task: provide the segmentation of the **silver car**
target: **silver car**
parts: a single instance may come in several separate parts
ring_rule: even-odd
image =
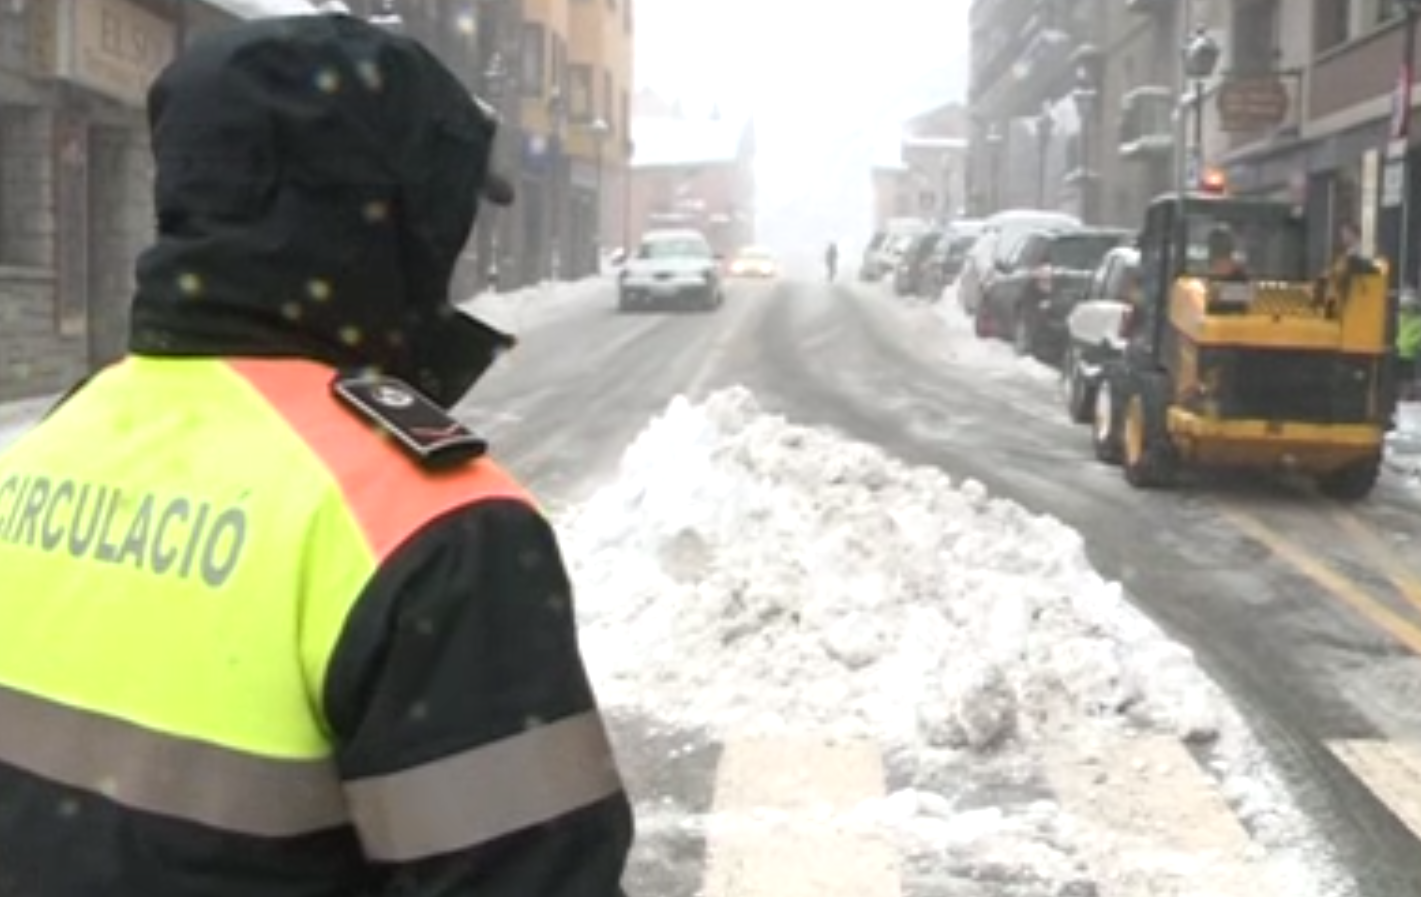
[[[619,310],[624,312],[654,307],[693,308],[709,311],[720,307],[724,300],[719,258],[702,232],[689,229],[670,229],[646,232],[634,254],[626,263],[618,277]]]

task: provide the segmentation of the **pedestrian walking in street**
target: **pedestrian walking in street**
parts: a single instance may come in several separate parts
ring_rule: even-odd
[[[83,384],[0,460],[0,896],[50,897],[614,897],[632,838],[632,815],[578,647],[571,585],[553,529],[521,486],[486,456],[486,444],[448,411],[513,341],[450,305],[449,282],[482,200],[508,205],[513,188],[487,169],[496,123],[447,69],[417,43],[346,15],[259,20],[201,37],[157,78],[149,96],[158,238],[139,260],[128,357]]]

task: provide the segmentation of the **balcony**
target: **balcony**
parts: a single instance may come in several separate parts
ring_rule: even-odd
[[[1171,154],[1177,141],[1174,122],[1178,99],[1173,89],[1162,86],[1142,86],[1131,91],[1122,96],[1118,148],[1120,156],[1127,159],[1148,160]]]

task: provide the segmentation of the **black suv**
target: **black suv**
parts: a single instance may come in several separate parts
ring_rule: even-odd
[[[1086,291],[1099,264],[1109,251],[1134,241],[1133,232],[1111,228],[1088,228],[1068,231],[1041,230],[1029,234],[1017,242],[978,307],[977,334],[1011,341],[1019,355],[1031,355],[1046,363],[1059,364],[1066,347],[1066,319]]]

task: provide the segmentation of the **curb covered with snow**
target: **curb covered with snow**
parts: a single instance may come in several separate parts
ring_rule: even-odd
[[[594,303],[605,298],[610,309],[613,300],[611,280],[604,277],[592,277],[572,282],[543,282],[536,286],[505,292],[488,292],[480,293],[460,304],[462,310],[507,333],[517,335],[556,318],[571,307]]]
[[[1341,875],[1319,865],[1330,852],[1287,799],[1246,725],[1185,649],[1169,640],[1091,567],[1078,534],[1060,522],[988,495],[979,483],[954,484],[939,470],[905,467],[880,451],[762,413],[748,392],[731,389],[696,407],[679,398],[626,451],[621,478],[561,521],[565,550],[579,587],[584,646],[604,703],[654,716],[673,730],[707,731],[721,739],[788,734],[874,740],[913,783],[865,812],[874,823],[894,827],[911,855],[936,863],[972,812],[967,795],[985,780],[1029,777],[1051,763],[1068,741],[1082,754],[1158,733],[1206,747],[1221,791],[1252,830],[1261,855],[1218,861],[1264,867],[1293,896],[1340,893]],[[1038,880],[1068,881],[1084,833],[1048,802],[993,808],[992,832],[973,835],[973,850],[1007,849]],[[1137,849],[1096,849],[1134,876],[1178,847],[1160,842]],[[1175,856],[1200,876],[1219,871],[1206,858]],[[1037,858],[1001,846],[1004,838],[1036,846]]]
[[[1421,486],[1421,402],[1406,402],[1399,405],[1397,412],[1397,428],[1388,437],[1388,463],[1391,468],[1406,478],[1410,485]]]

